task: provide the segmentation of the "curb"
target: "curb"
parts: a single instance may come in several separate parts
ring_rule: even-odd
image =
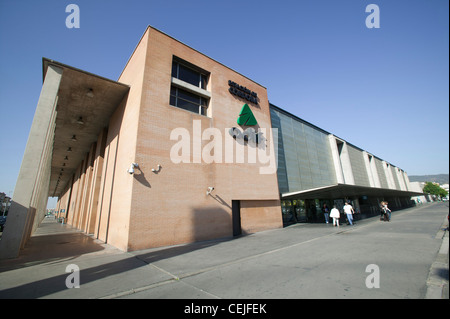
[[[438,253],[435,260],[430,268],[429,275],[427,281],[427,289],[425,299],[448,299],[449,282],[448,278],[449,270],[449,261],[448,257],[449,251],[449,242],[448,221],[446,216],[444,222],[436,235],[436,239],[442,238],[442,243]]]

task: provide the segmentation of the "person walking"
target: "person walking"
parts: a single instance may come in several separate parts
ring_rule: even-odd
[[[323,206],[323,211],[326,224],[330,223],[329,222],[329,209],[326,203],[324,203]]]
[[[380,209],[380,221],[385,221],[386,219],[384,209],[383,210],[384,205],[384,201],[381,201],[379,205]]]
[[[352,206],[347,202],[345,202],[344,209],[345,214],[346,214],[348,221],[350,225],[353,225],[353,217],[354,211]]]
[[[387,221],[390,221],[391,219],[391,211],[388,207],[388,202],[386,201],[384,201],[380,204],[382,204],[382,209],[386,217]]]
[[[336,206],[335,204],[331,210],[330,215],[333,219],[333,226],[338,227],[339,227],[339,223],[340,213],[338,209],[337,210]]]

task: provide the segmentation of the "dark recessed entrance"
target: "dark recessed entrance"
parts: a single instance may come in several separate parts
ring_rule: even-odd
[[[240,206],[240,201],[238,200],[232,200],[232,218],[233,232],[233,236],[237,236],[241,235],[242,231],[241,230],[241,225]]]

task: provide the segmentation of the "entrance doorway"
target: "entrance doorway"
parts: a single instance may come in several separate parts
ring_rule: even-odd
[[[342,212],[343,212],[344,202],[344,200],[342,199],[335,199],[334,202],[334,204],[339,211]]]
[[[240,201],[238,200],[232,200],[232,220],[233,232],[233,236],[237,236],[241,235],[242,232],[241,227],[240,205]]]

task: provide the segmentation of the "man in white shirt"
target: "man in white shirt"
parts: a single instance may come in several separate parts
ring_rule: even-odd
[[[353,225],[353,217],[354,211],[352,206],[347,202],[345,202],[344,208],[343,208],[348,220],[350,225]]]

